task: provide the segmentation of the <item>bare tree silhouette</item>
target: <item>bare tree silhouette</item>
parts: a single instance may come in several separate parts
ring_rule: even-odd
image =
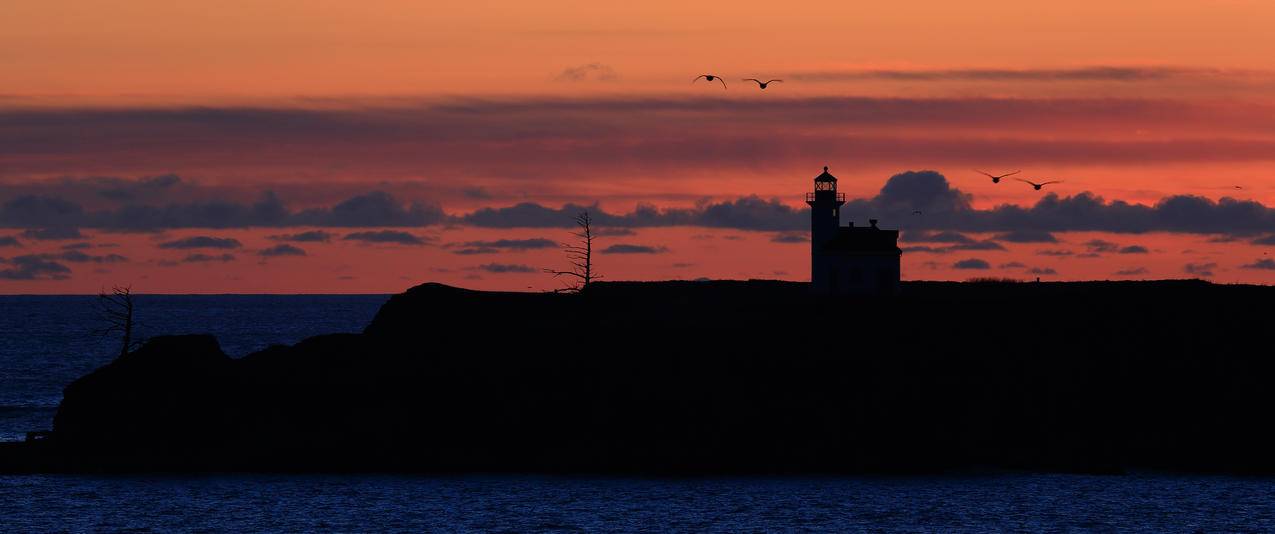
[[[97,306],[100,320],[105,325],[96,332],[103,337],[115,334],[122,335],[122,343],[120,353],[121,358],[142,342],[133,338],[134,327],[136,323],[134,315],[134,301],[131,292],[131,286],[114,286],[109,294],[104,290],[98,294]]]
[[[564,271],[549,269],[544,269],[545,272],[551,274],[555,277],[567,277],[571,279],[561,291],[579,292],[584,290],[595,280],[602,277],[594,274],[592,263],[592,243],[595,237],[591,230],[592,218],[586,210],[574,218],[579,230],[571,234],[579,240],[574,244],[565,243],[561,245],[572,267],[571,270]]]

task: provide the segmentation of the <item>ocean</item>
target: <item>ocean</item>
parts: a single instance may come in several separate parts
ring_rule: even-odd
[[[137,532],[378,531],[516,532],[549,531],[678,531],[701,532],[774,531],[893,531],[916,532],[1043,531],[1121,531],[1172,532],[1275,531],[1275,479],[1149,473],[1114,476],[1003,473],[936,477],[738,477],[674,478],[503,476],[278,475],[256,474],[101,476],[72,475],[0,476],[0,527],[5,531]],[[95,335],[95,296],[0,296],[0,440],[20,440],[26,431],[49,429],[63,386],[115,357],[116,341]],[[141,335],[212,333],[228,354],[239,357],[276,343],[292,343],[316,334],[361,331],[388,296],[140,296],[136,299]]]

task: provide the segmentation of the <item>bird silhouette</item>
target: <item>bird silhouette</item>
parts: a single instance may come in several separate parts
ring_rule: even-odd
[[[1001,179],[1007,177],[1012,176],[1021,172],[1021,170],[1017,170],[1006,174],[999,175],[995,175],[979,170],[975,169],[975,171],[988,177],[991,178],[993,183],[999,183]]]
[[[722,83],[724,89],[728,88],[723,79],[719,76],[711,74],[703,74],[693,79],[693,84],[701,78],[707,79],[705,81],[711,82],[716,80]]]
[[[1041,183],[1037,183],[1026,180],[1020,178],[1016,180],[1027,183],[1033,186],[1035,190],[1041,190],[1043,186],[1051,184],[1062,183],[1062,180],[1056,181],[1049,181]]]
[[[742,81],[754,81],[759,85],[760,89],[765,90],[770,83],[775,82],[783,82],[783,79],[776,79],[768,80],[764,82],[758,79],[752,78],[747,79],[743,79]]]

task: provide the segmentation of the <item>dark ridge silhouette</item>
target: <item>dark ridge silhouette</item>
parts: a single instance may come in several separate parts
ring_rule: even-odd
[[[1118,473],[1129,468],[1275,474],[1275,433],[1267,422],[1275,406],[1275,362],[1266,349],[1275,288],[1188,281],[1063,283],[905,282],[895,298],[813,296],[805,282],[708,282],[599,282],[576,294],[483,292],[427,283],[390,298],[362,334],[320,336],[232,360],[211,336],[159,337],[67,386],[52,432],[0,448],[0,472],[164,471],[296,471],[716,473],[934,472],[985,469]]]

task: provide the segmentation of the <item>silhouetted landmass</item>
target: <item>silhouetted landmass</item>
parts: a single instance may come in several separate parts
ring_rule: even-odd
[[[232,359],[208,336],[162,337],[68,385],[49,438],[0,448],[0,471],[218,470],[340,471],[345,470],[697,473],[720,472],[930,472],[987,468],[1100,472],[1145,469],[1275,473],[1275,390],[1270,338],[1275,288],[1187,281],[1060,283],[904,283],[899,298],[813,297],[801,283],[751,282],[596,283],[580,294],[478,292],[424,283],[390,299],[362,334],[326,335]]]

